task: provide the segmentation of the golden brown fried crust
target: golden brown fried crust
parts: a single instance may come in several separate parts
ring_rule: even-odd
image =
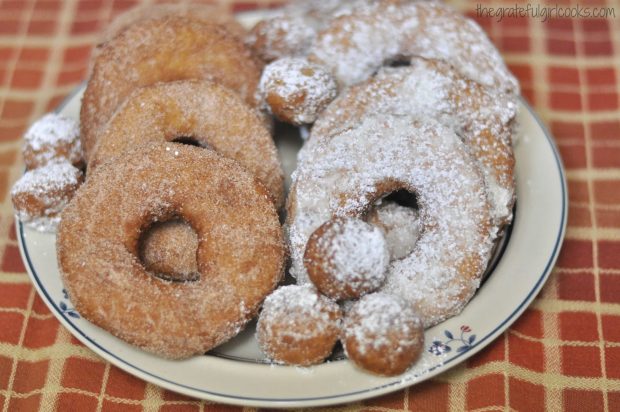
[[[98,47],[109,41],[130,27],[143,20],[160,18],[170,16],[181,16],[204,20],[208,22],[221,24],[227,27],[230,32],[241,38],[245,35],[246,31],[225,8],[217,5],[197,4],[166,4],[146,5],[133,8],[115,18],[103,32],[98,43]]]
[[[90,156],[98,134],[117,108],[134,89],[160,82],[187,79],[208,79],[213,80],[239,93],[248,104],[255,105],[255,92],[263,65],[242,42],[221,25],[185,16],[170,16],[139,21],[108,42],[96,59],[84,96],[80,115],[81,137],[86,159]]]
[[[99,139],[93,150],[89,164],[89,171],[95,170],[99,165],[115,158],[132,148],[153,141],[172,141],[176,139],[190,138],[196,141],[200,146],[212,149],[224,156],[238,161],[243,167],[258,178],[269,190],[277,209],[284,203],[283,173],[277,154],[277,150],[269,132],[251,107],[247,105],[232,91],[213,82],[201,80],[184,80],[166,83],[161,83],[141,88],[133,92],[119,108],[99,135]]]
[[[140,246],[139,255],[146,269],[152,273],[165,279],[179,281],[196,280],[199,275],[197,267],[196,254],[198,246],[198,237],[190,225],[179,219],[169,221],[153,225],[143,236]]]
[[[222,157],[213,151],[172,143],[152,143],[136,149],[97,169],[63,212],[57,236],[57,253],[62,279],[77,310],[87,319],[118,337],[147,351],[169,358],[183,358],[203,353],[234,336],[256,313],[262,301],[275,287],[282,277],[285,252],[281,228],[276,211],[264,186],[235,162]],[[197,267],[201,278],[192,282],[167,282],[149,274],[138,259],[139,240],[143,231],[153,222],[168,220],[175,216],[185,219],[198,233]]]

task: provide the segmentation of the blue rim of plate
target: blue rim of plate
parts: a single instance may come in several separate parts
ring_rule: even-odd
[[[39,292],[56,317],[59,317],[72,333],[91,348],[96,348],[95,352],[123,369],[138,372],[144,376],[148,376],[154,379],[153,383],[164,383],[172,391],[176,386],[213,397],[220,401],[246,401],[267,402],[285,405],[287,403],[321,401],[334,399],[337,404],[339,399],[377,392],[383,394],[385,389],[390,388],[398,389],[407,386],[406,383],[445,365],[453,363],[465,355],[470,357],[487,345],[480,346],[485,342],[496,337],[513,323],[527,307],[545,283],[557,259],[564,237],[567,221],[567,184],[563,166],[557,147],[550,133],[529,104],[521,96],[520,101],[527,109],[543,132],[552,150],[561,181],[562,201],[561,222],[552,252],[542,272],[534,286],[523,300],[509,316],[491,331],[477,341],[468,351],[459,353],[439,364],[425,370],[415,376],[405,380],[399,379],[386,384],[363,390],[321,397],[297,398],[270,398],[250,397],[214,392],[179,383],[146,371],[111,352],[97,343],[73,323],[56,304],[43,286],[38,275],[33,266],[24,239],[23,226],[21,222],[17,221],[19,232],[18,240],[23,259],[27,265],[29,274]],[[55,111],[60,112],[81,89],[85,82],[74,90],[58,107]],[[126,369],[119,365],[124,365]]]

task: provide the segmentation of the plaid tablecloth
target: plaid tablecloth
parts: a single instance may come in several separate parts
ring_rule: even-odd
[[[612,7],[617,18],[554,17],[546,21],[532,16],[508,17],[476,16],[477,2],[457,1],[455,5],[477,19],[502,51],[512,71],[520,78],[524,95],[553,132],[567,170],[570,204],[568,231],[559,261],[543,291],[515,325],[475,357],[430,381],[390,395],[335,409],[350,410],[521,410],[620,411],[620,14],[620,3],[609,1],[580,1],[579,7]],[[91,47],[102,27],[118,13],[136,4],[138,0],[0,0],[0,410],[233,410],[242,409],[193,400],[148,384],[105,362],[70,335],[53,316],[36,293],[25,272],[18,252],[9,189],[22,172],[20,138],[28,124],[54,107],[84,79]],[[222,2],[234,11],[277,6],[277,1]],[[531,6],[578,6],[576,1],[531,2]],[[514,7],[514,1],[481,3],[485,7]]]

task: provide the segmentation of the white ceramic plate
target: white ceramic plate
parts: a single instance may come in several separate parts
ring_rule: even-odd
[[[461,314],[426,331],[426,348],[420,361],[404,376],[393,378],[381,378],[359,371],[347,360],[337,360],[310,368],[266,365],[254,339],[252,325],[230,342],[206,355],[183,361],[170,361],[148,354],[121,341],[85,320],[73,309],[64,292],[56,261],[55,235],[36,232],[18,224],[20,250],[30,276],[39,293],[54,314],[67,329],[88,347],[107,360],[129,373],[160,386],[194,397],[232,404],[271,407],[301,407],[345,403],[382,395],[430,378],[467,359],[486,346],[514,322],[539,292],[554,265],[564,236],[567,214],[567,190],[561,160],[550,136],[529,106],[522,102],[519,118],[520,127],[516,151],[517,207],[511,233],[503,254],[492,274]],[[288,177],[295,166],[295,155],[301,143],[299,139],[280,136],[277,141],[284,167]],[[78,119],[83,87],[77,90],[58,110],[62,114]]]

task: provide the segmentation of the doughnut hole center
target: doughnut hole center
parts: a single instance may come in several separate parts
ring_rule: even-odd
[[[367,221],[381,229],[384,234],[387,243],[391,261],[402,259],[411,254],[420,235],[422,226],[418,211],[418,202],[415,193],[406,189],[398,189],[388,193],[377,200],[367,214]]]
[[[154,276],[168,281],[185,282],[197,281],[200,277],[197,262],[198,236],[192,226],[182,219],[174,216],[171,220],[153,223],[143,231],[139,240],[139,258],[145,269]]]
[[[187,145],[204,148],[206,148],[206,145],[202,144],[196,137],[192,136],[179,136],[169,140],[172,142]]]
[[[384,65],[394,68],[411,66],[411,57],[407,58],[406,56],[396,56],[386,61]]]
[[[405,189],[401,189],[390,193],[382,198],[383,202],[393,202],[401,206],[412,209],[418,210],[418,206],[417,197],[414,193],[409,191]]]

